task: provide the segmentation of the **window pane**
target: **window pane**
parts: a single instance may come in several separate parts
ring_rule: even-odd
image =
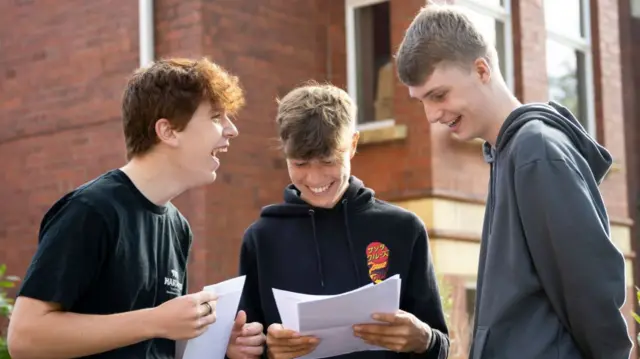
[[[640,0],[629,0],[631,3],[631,12],[633,17],[635,17],[640,18]]]
[[[392,62],[390,34],[389,2],[384,2],[373,5],[361,7],[355,10],[356,58],[357,93],[358,119],[359,123],[384,120],[393,118],[393,99],[394,77]]]
[[[546,27],[555,32],[574,37],[584,37],[583,23],[582,16],[582,8],[581,4],[582,0],[544,0],[544,7]]]
[[[489,43],[490,46],[496,47],[501,74],[506,78],[506,71],[505,42],[504,44],[505,36],[505,30],[504,23],[493,18],[493,17],[482,14],[466,8],[466,13],[482,34]],[[501,2],[501,0],[491,0],[497,2]]]
[[[558,43],[552,40],[547,40],[546,50],[547,56],[547,67],[549,87],[549,99],[560,103],[565,106],[571,111],[587,130],[586,104],[585,67],[584,57],[582,53],[577,52],[573,49]]]

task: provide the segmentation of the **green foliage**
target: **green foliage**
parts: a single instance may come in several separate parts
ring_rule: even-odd
[[[4,317],[9,318],[13,310],[13,300],[7,296],[7,289],[14,287],[19,278],[15,276],[5,276],[6,270],[6,265],[1,263],[0,268],[0,316]],[[0,359],[11,359],[9,354],[7,345],[5,337],[0,337]]]
[[[438,276],[438,287],[440,294],[441,300],[446,321],[448,326],[450,326],[450,318],[453,307],[452,286],[446,282],[443,276]]]

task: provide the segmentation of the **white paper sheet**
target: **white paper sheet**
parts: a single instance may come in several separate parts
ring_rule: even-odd
[[[216,284],[204,287],[204,291],[208,291],[218,294],[218,299],[216,305],[216,322],[209,326],[205,332],[197,337],[187,341],[180,341],[176,343],[176,359],[223,359],[225,355],[237,313],[237,311],[246,276],[241,276]]]
[[[301,358],[308,359],[317,359],[360,351],[387,349],[367,344],[361,339],[353,335],[353,325],[367,323],[376,323],[370,316],[374,313],[396,313],[399,309],[401,280],[398,274],[376,285],[370,284],[346,293],[330,296],[316,296],[273,289],[274,296],[282,321],[283,326],[288,329],[298,331],[303,335],[310,335],[320,338],[320,343],[313,352]]]

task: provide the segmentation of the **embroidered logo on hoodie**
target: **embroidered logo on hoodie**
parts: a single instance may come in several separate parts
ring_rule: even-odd
[[[368,245],[366,249],[367,259],[367,264],[369,268],[369,276],[374,283],[379,283],[383,281],[386,277],[387,272],[388,268],[388,261],[390,253],[389,250],[385,244],[378,242],[373,242]]]

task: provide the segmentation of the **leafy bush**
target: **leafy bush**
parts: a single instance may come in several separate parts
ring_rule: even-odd
[[[7,289],[15,287],[15,282],[19,280],[19,278],[14,276],[5,276],[6,270],[6,265],[1,263],[0,268],[0,316],[4,317],[9,319],[13,309],[13,299],[9,298],[7,294]],[[7,345],[6,341],[6,337],[2,336],[0,339],[0,359],[9,359],[11,358],[9,354]]]

